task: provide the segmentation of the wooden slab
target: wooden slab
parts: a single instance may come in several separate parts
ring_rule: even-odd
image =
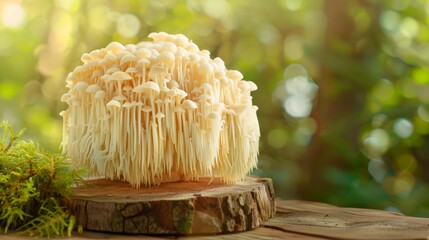
[[[231,185],[224,184],[217,180],[203,179],[197,182],[177,182],[163,183],[157,187],[136,189],[132,188],[126,182],[106,180],[105,179],[89,180],[87,187],[75,189],[75,195],[71,197],[70,206],[77,219],[77,224],[81,224],[85,229],[98,231],[134,234],[187,234],[213,234],[239,232],[256,228],[275,214],[274,192],[271,179],[251,177],[247,177],[244,181]]]
[[[394,240],[429,239],[429,219],[405,216],[398,213],[370,209],[350,208],[342,208],[327,204],[301,201],[291,201],[277,200],[277,212],[275,217],[264,223],[264,226],[278,230],[310,236],[317,236],[321,238],[334,239],[353,239]]]
[[[275,216],[267,221],[261,226],[253,230],[232,234],[196,236],[159,235],[155,236],[142,235],[112,234],[85,230],[82,235],[74,231],[72,239],[86,240],[87,239],[108,239],[112,240],[127,239],[131,240],[144,239],[170,239],[193,240],[209,240],[222,239],[226,240],[271,239],[295,239],[299,240],[332,239],[357,239],[386,240],[394,239],[399,240],[408,240],[413,239],[420,240],[427,240],[429,235],[429,219],[425,218],[418,218],[405,216],[397,213],[369,209],[343,208],[321,203],[292,200],[285,201],[277,199],[276,204],[277,211]],[[11,240],[22,239],[22,236],[4,235],[0,235],[0,239]]]

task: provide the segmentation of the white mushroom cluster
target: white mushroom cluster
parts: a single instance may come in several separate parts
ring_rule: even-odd
[[[257,86],[252,82],[243,80],[243,76],[239,71],[227,69],[220,58],[211,59],[209,51],[199,49],[197,45],[181,34],[175,35],[160,32],[150,34],[151,42],[123,45],[117,42],[110,43],[107,47],[84,54],[81,59],[84,65],[76,67],[68,76],[66,81],[68,90],[60,99],[68,104],[68,109],[60,113],[63,118],[63,150],[72,160],[74,167],[89,167],[92,175],[112,179],[125,180],[135,187],[156,185],[163,181],[196,180],[200,177],[218,177],[226,183],[232,183],[242,180],[249,171],[256,167],[260,134],[256,112],[258,107],[252,105],[251,91],[257,90]]]

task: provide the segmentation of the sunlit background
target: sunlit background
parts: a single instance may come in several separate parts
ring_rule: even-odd
[[[258,114],[262,132],[259,169],[254,173],[273,178],[278,197],[326,202],[342,206],[369,207],[429,217],[429,2],[425,0],[268,0],[180,0],[152,1],[58,0],[54,1],[0,0],[0,119],[7,120],[17,128],[28,127],[27,137],[39,142],[46,150],[57,151],[60,141],[62,124],[58,113],[66,107],[58,100],[65,91],[65,75],[79,65],[81,54],[106,46],[110,41],[118,41],[124,44],[147,40],[148,33],[155,31],[185,34],[202,48],[210,50],[213,56],[220,56],[229,68],[241,70],[247,80],[254,81],[260,88],[253,95],[254,104],[259,106]]]

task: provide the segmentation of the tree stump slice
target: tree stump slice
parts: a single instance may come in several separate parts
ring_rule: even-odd
[[[76,225],[82,225],[84,229],[98,231],[133,234],[164,234],[168,235],[179,234],[187,235],[192,234],[214,234],[240,232],[256,228],[275,215],[274,191],[271,178],[246,177],[244,181],[232,185],[225,184],[216,179],[211,182],[209,178],[204,178],[197,181],[161,183],[158,187],[134,189],[126,182],[101,179],[87,180],[88,186],[75,188],[75,193],[70,199],[69,205],[76,217]]]

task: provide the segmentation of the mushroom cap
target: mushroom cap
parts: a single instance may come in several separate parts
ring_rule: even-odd
[[[130,80],[134,79],[127,73],[122,71],[118,71],[114,73],[109,77],[109,81],[123,81]]]
[[[219,114],[216,112],[212,112],[210,113],[209,113],[207,117],[214,120],[219,119]]]
[[[134,89],[131,85],[127,85],[123,87],[123,90],[126,91],[132,91]]]
[[[165,64],[170,64],[174,62],[175,60],[175,56],[172,52],[168,51],[165,51],[161,53],[160,57],[161,61]]]
[[[129,62],[137,62],[137,57],[132,54],[128,54],[124,56],[121,59],[120,64],[121,66]]]
[[[129,67],[128,69],[127,67],[126,73],[130,73],[128,74],[132,73],[136,73],[137,71],[137,69],[133,67]]]
[[[201,88],[207,90],[212,90],[213,88],[213,87],[210,83],[206,82],[205,82],[201,84]]]
[[[167,93],[167,96],[172,97],[176,96],[177,94],[177,93],[174,89],[170,89]]]
[[[258,89],[257,85],[253,82],[252,81],[248,81],[248,83],[250,87],[250,91],[254,91]]]
[[[103,75],[103,77],[102,75],[100,79],[103,81],[108,81],[109,77],[110,79],[110,74],[107,73]]]
[[[171,81],[167,82],[167,87],[171,88],[169,89],[175,88],[179,88],[179,86],[180,86],[178,82],[174,80],[169,80]]]
[[[148,113],[146,112],[151,112],[152,110],[151,106],[147,105],[145,105],[142,107],[142,111]]]
[[[59,116],[64,117],[67,113],[67,111],[61,111],[59,114]]]
[[[86,53],[84,53],[81,58],[81,61],[85,63],[93,59],[90,54]]]
[[[98,91],[97,91],[94,97],[96,99],[102,99],[107,97],[107,93],[105,91],[101,90],[100,90]]]
[[[212,64],[211,66],[208,62],[204,61],[198,68],[198,70],[200,73],[201,74],[209,74],[213,73],[213,69]]]
[[[238,72],[240,71],[234,70],[229,70],[227,73],[227,77],[234,81],[239,81],[243,79],[243,77],[242,73]]]
[[[200,87],[194,87],[191,92],[191,93],[196,94],[202,93],[202,91]]]
[[[145,89],[144,85],[140,84],[142,85],[138,85],[133,88],[133,92],[139,93],[143,93]]]
[[[151,33],[147,36],[150,38],[151,38],[156,41],[163,40],[167,37],[168,34],[164,32],[155,32]]]
[[[107,103],[106,107],[107,105],[107,108],[112,108],[110,109],[115,108],[119,108],[121,107],[121,103],[119,101],[115,100],[111,100]]]
[[[146,48],[141,48],[139,49],[135,52],[135,53],[137,57],[142,59],[146,59],[150,57],[151,57],[152,54],[150,50]]]
[[[248,109],[249,106],[245,104],[238,104],[240,105],[235,105],[229,106],[229,109],[233,110],[237,113],[240,114],[244,112]]]
[[[85,91],[88,88],[89,84],[85,82],[79,82],[74,86],[73,90],[81,91]]]
[[[164,67],[160,66],[155,66],[151,68],[149,72],[149,77],[154,80],[157,77],[155,76],[161,75],[165,75],[166,73],[166,71]]]
[[[128,51],[132,52],[136,50],[136,45],[134,44],[129,44],[125,45],[125,47]]]
[[[94,67],[98,65],[98,61],[94,60],[90,60],[90,61],[84,64],[85,65],[82,65],[86,67],[86,71],[88,68]]]
[[[157,118],[161,118],[165,117],[165,114],[161,113],[163,112],[159,112],[154,116]]]
[[[108,62],[113,62],[117,60],[117,56],[111,52],[109,52],[104,56],[104,60],[106,60]]]
[[[75,68],[73,72],[74,74],[78,74],[83,72],[86,71],[87,67],[84,65],[80,66],[79,66]]]
[[[62,95],[60,100],[63,102],[68,102],[70,100],[71,96],[69,93],[66,93]]]
[[[179,59],[180,58],[186,57],[188,54],[186,50],[182,47],[179,46],[178,48],[177,46],[176,55]]]
[[[181,105],[184,109],[197,109],[198,107],[198,105],[194,102],[191,100],[188,99],[184,101]]]
[[[127,99],[125,96],[121,95],[117,95],[113,97],[113,100],[122,101],[128,100]]]
[[[160,91],[159,85],[156,83],[152,81],[148,81],[150,82],[146,82],[142,84],[141,85],[143,90],[142,91],[146,93],[154,92],[154,93],[158,94]]]
[[[147,58],[144,58],[140,59],[137,63],[141,65],[149,65],[150,63],[150,62]]]
[[[74,77],[73,73],[69,73],[66,79],[66,83],[72,83],[76,82],[76,78]]]
[[[98,69],[94,71],[91,76],[92,79],[101,77],[102,75],[103,77],[103,71],[100,69]]]
[[[179,105],[174,108],[174,112],[182,113],[186,112],[184,108],[180,105]]]
[[[143,106],[143,103],[142,102],[132,101],[131,104],[133,106]]]
[[[89,93],[94,93],[100,90],[100,87],[96,84],[92,84],[90,85],[86,88],[86,92]]]
[[[198,98],[198,102],[212,102],[213,98],[211,95],[205,94],[201,94]]]
[[[110,74],[111,75],[116,72],[121,71],[121,69],[115,66],[113,67],[111,67],[111,68],[107,70],[107,74]]]
[[[126,108],[130,108],[131,107],[131,103],[129,102],[124,102],[126,103],[122,104],[122,107]]]
[[[176,97],[177,95],[179,99],[182,99],[188,96],[188,94],[184,91],[180,89],[173,88],[176,92]]]
[[[176,34],[176,39],[174,41],[177,46],[183,47],[187,47],[189,44],[189,40],[185,35],[181,34]]]
[[[167,42],[163,45],[162,50],[163,50],[167,52],[175,53],[177,51],[177,47],[174,43],[170,42]]]
[[[111,42],[111,43],[107,45],[106,50],[110,51],[115,53],[123,50],[126,49],[121,43],[115,42]]]

